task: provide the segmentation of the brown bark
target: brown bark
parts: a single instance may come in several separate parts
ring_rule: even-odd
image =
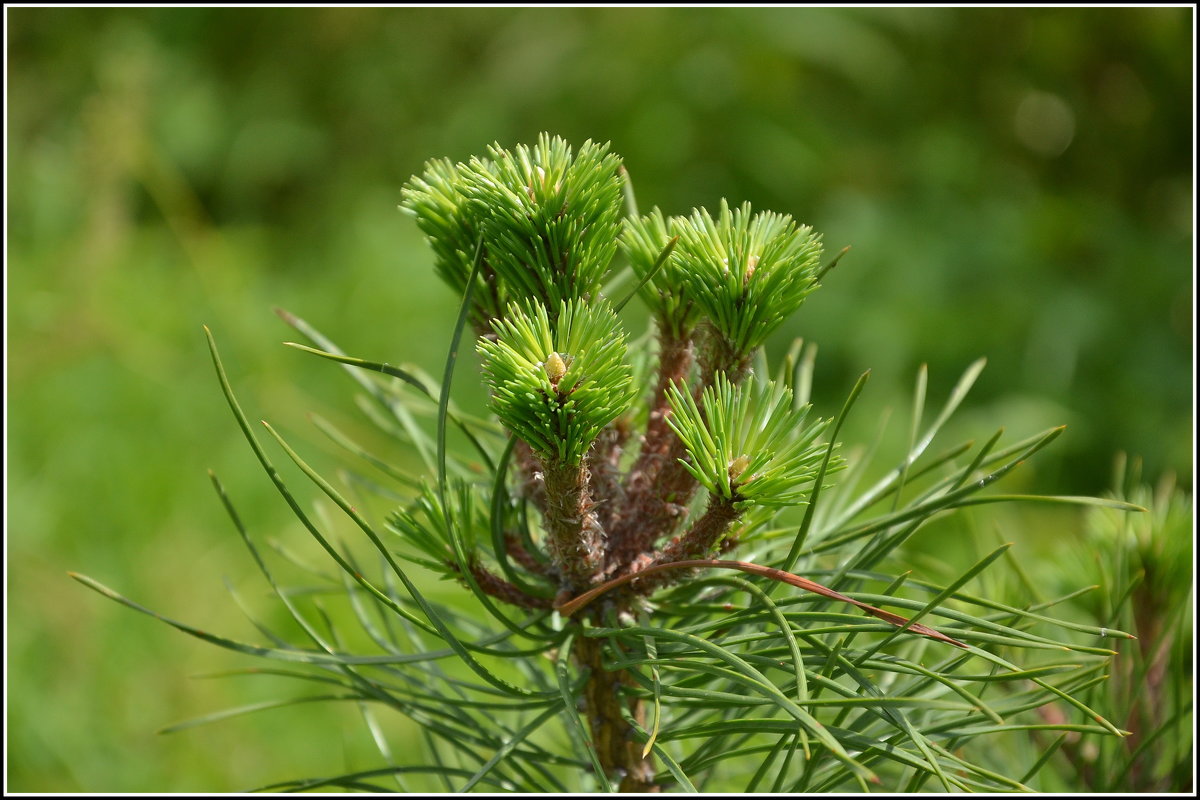
[[[714,496],[709,502],[707,510],[685,534],[674,539],[664,548],[658,562],[663,563],[708,557],[712,549],[741,513],[733,506],[733,501]]]
[[[552,599],[536,597],[526,594],[515,585],[493,573],[481,564],[474,564],[469,567],[472,576],[484,592],[512,605],[532,609],[547,609],[552,607]]]
[[[651,402],[647,426],[638,460],[631,474],[631,483],[651,483],[666,462],[665,457],[672,442],[678,440],[666,421],[671,412],[666,390],[674,383],[683,383],[686,379],[693,360],[694,350],[689,339],[678,339],[664,333],[661,338],[658,377]]]
[[[714,548],[740,515],[731,502],[720,498],[713,498],[704,514],[683,535],[676,537],[657,553],[645,553],[629,565],[628,571],[637,572],[647,567],[688,560],[709,558]],[[630,586],[630,590],[644,595],[694,574],[695,570],[680,570],[673,572],[662,572],[643,579],[636,579]]]
[[[661,333],[658,378],[651,401],[648,421],[638,458],[629,473],[625,486],[625,512],[614,523],[608,563],[620,570],[639,554],[653,549],[656,541],[673,530],[685,514],[687,505],[696,491],[695,479],[677,462],[686,455],[682,444],[666,422],[671,412],[666,392],[672,383],[685,381],[693,361],[694,349],[688,338],[676,338]]]
[[[526,549],[517,534],[512,532],[506,532],[504,536],[505,546],[508,556],[528,571],[537,575],[546,575],[546,566]]]
[[[612,531],[626,510],[626,497],[620,469],[620,462],[629,433],[628,428],[619,421],[602,432],[587,456],[587,463],[591,473],[590,484],[591,495],[596,501],[596,511],[600,525],[606,531]]]

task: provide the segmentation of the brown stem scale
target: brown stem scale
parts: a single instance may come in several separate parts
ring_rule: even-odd
[[[606,531],[612,531],[626,511],[627,503],[620,468],[620,461],[629,433],[628,427],[619,421],[603,431],[588,454],[587,463],[591,473],[590,484],[591,496],[596,499],[596,510],[600,525]]]
[[[544,525],[546,532],[546,546],[553,562],[559,569],[565,589],[580,590],[587,588],[598,577],[604,562],[604,532],[599,523],[588,487],[590,474],[586,465],[574,465],[547,460],[542,463],[542,478],[545,501]]]
[[[650,414],[638,458],[629,473],[625,486],[627,511],[617,520],[613,530],[609,564],[621,570],[640,554],[653,549],[655,542],[677,526],[696,490],[695,480],[677,461],[685,455],[683,445],[666,422],[670,412],[666,391],[673,382],[685,380],[693,362],[694,350],[689,337],[674,337],[663,331],[661,335],[658,378],[652,397]]]

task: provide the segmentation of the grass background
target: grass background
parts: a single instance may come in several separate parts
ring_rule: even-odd
[[[282,779],[372,765],[363,726],[351,710],[304,705],[160,737],[157,727],[227,706],[285,695],[267,679],[189,680],[184,676],[247,664],[91,594],[65,576],[77,569],[166,614],[246,640],[256,636],[220,584],[223,575],[253,598],[253,567],[207,483],[206,467],[220,474],[252,531],[302,549],[302,533],[253,461],[219,393],[200,327],[211,326],[245,406],[333,460],[304,418],[313,409],[368,438],[338,371],[276,344],[294,336],[269,310],[280,305],[310,320],[354,355],[439,369],[457,300],[435,280],[416,226],[396,210],[401,184],[434,155],[463,159],[495,140],[509,147],[548,129],[571,140],[609,139],[630,170],[641,206],[678,214],[725,197],[792,214],[825,234],[827,249],[854,248],[775,343],[775,353],[797,334],[820,342],[815,397],[829,414],[862,370],[874,370],[853,436],[871,436],[885,407],[903,420],[914,370],[928,362],[931,398],[943,397],[967,363],[984,354],[990,362],[958,425],[974,437],[1006,424],[1013,438],[1062,422],[1069,431],[1019,479],[1045,493],[1095,493],[1105,489],[1114,452],[1141,454],[1149,476],[1170,470],[1192,483],[1193,290],[1192,9],[7,9],[7,743],[8,789],[28,792],[235,791]],[[1052,555],[1052,538],[1073,536],[1075,515],[1021,515],[1031,556]],[[479,384],[461,380],[469,400],[479,401]]]

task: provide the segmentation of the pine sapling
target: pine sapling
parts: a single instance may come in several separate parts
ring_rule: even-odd
[[[730,204],[677,216],[636,213],[627,173],[609,146],[542,135],[534,146],[499,147],[464,163],[433,159],[402,188],[402,205],[431,244],[435,272],[462,300],[441,385],[412,368],[353,358],[293,314],[283,318],[311,343],[296,347],[346,365],[371,402],[372,417],[426,454],[434,474],[414,477],[322,422],[322,432],[390,478],[390,489],[361,477],[349,485],[392,506],[381,522],[313,468],[270,426],[266,430],[307,477],[368,539],[381,563],[373,572],[298,505],[240,409],[210,337],[222,389],[260,462],[294,513],[345,574],[325,589],[343,594],[379,652],[356,655],[311,620],[329,615],[281,586],[234,517],[272,589],[310,641],[297,645],[276,634],[266,648],[171,625],[230,649],[304,665],[360,703],[383,763],[380,769],[268,787],[377,789],[385,777],[402,790],[655,791],[659,789],[822,792],[865,790],[873,780],[899,791],[933,781],[944,791],[1027,789],[1019,776],[1000,774],[987,760],[986,735],[1015,726],[1051,698],[1075,711],[1060,729],[1115,736],[1124,733],[1070,695],[1112,651],[1032,632],[1053,618],[973,596],[964,586],[1003,552],[1002,547],[943,588],[887,573],[881,565],[928,520],[979,501],[978,494],[1058,436],[1058,428],[999,449],[998,437],[932,454],[926,450],[979,371],[971,367],[934,423],[918,436],[916,411],[910,453],[866,491],[853,489],[867,463],[836,440],[867,378],[861,378],[836,416],[821,417],[812,401],[812,351],[799,342],[772,372],[762,351],[765,341],[802,308],[842,253],[822,266],[822,237],[789,216]],[[367,706],[390,708],[420,723],[426,739],[422,763],[387,746]],[[460,350],[477,355],[492,420],[451,403],[451,379]],[[434,604],[408,574],[415,567],[466,586],[461,605]],[[634,295],[648,307],[653,327],[631,345],[620,312]],[[1021,666],[1007,660],[1019,651],[1063,653],[1074,659]],[[979,687],[996,681],[1026,687],[992,705]],[[1130,510],[1118,500],[1039,498]],[[417,424],[412,410],[434,411],[436,432]],[[463,435],[465,454],[447,446],[451,426]],[[94,589],[146,612],[93,580],[77,576]],[[611,273],[617,256],[628,272],[622,285]],[[464,667],[451,675],[438,664],[447,657]],[[1087,628],[1102,637],[1128,637],[1119,631]],[[475,347],[458,347],[465,330]]]

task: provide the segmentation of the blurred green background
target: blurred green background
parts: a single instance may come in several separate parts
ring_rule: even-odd
[[[800,334],[820,343],[815,399],[835,410],[860,371],[874,370],[859,412],[869,433],[885,407],[904,409],[917,366],[929,363],[931,399],[940,399],[975,357],[990,360],[959,424],[976,438],[1006,424],[1014,437],[1066,422],[1068,433],[1038,457],[1032,485],[1044,493],[1100,493],[1117,450],[1142,455],[1148,476],[1171,470],[1192,483],[1193,214],[1191,9],[86,9],[8,8],[7,690],[9,790],[38,792],[237,791],[281,779],[371,766],[369,745],[352,710],[307,705],[158,737],[157,727],[227,706],[289,694],[265,679],[189,680],[184,676],[247,664],[94,595],[65,576],[80,570],[165,614],[246,640],[257,637],[220,584],[254,585],[252,565],[211,490],[205,468],[218,471],[255,536],[303,537],[240,438],[213,376],[200,325],[211,326],[249,415],[267,416],[296,441],[322,448],[303,415],[316,409],[356,432],[367,430],[349,400],[350,386],[337,370],[277,345],[295,337],[269,310],[278,304],[311,321],[355,355],[439,369],[457,300],[436,281],[415,224],[396,210],[401,185],[432,156],[469,157],[494,140],[508,147],[550,130],[572,141],[610,140],[629,168],[641,205],[679,214],[724,197],[791,214],[824,233],[828,252],[854,247],[775,344]],[[1073,518],[1057,513],[1045,529],[1059,535]]]

